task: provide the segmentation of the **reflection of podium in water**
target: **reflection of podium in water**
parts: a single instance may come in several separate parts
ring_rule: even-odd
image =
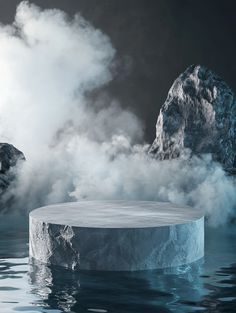
[[[153,269],[179,266],[198,260],[204,256],[204,218],[202,213],[185,206],[178,206],[173,204],[147,201],[81,201],[74,203],[66,203],[48,206],[37,209],[30,213],[30,256],[44,263],[62,266],[71,269],[113,271],[127,271]]]

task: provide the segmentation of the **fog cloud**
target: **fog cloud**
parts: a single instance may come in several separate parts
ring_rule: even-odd
[[[28,211],[38,206],[51,203],[84,199],[132,199],[170,201],[182,204],[189,204],[198,209],[204,209],[210,217],[210,222],[216,224],[223,223],[233,216],[236,203],[233,179],[227,176],[218,164],[212,162],[209,156],[191,159],[183,157],[177,160],[159,162],[147,156],[147,145],[142,141],[143,125],[133,112],[122,108],[117,99],[113,99],[110,95],[98,92],[101,88],[112,80],[112,70],[115,58],[115,50],[107,36],[95,28],[78,14],[71,19],[60,10],[42,10],[36,6],[23,1],[17,8],[14,24],[0,27],[0,66],[1,70],[0,83],[0,141],[11,143],[24,152],[27,160],[18,170],[18,179],[9,190],[7,196],[14,194],[17,208]],[[97,97],[90,96],[96,91]]]

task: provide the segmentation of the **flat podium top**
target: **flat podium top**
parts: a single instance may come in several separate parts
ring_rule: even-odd
[[[62,225],[66,225],[78,227],[95,228],[138,228],[155,227],[189,223],[189,222],[199,220],[204,214],[199,210],[193,209],[187,206],[182,206],[165,202],[139,201],[120,201],[84,201],[64,203],[46,206],[33,210],[30,214],[30,218],[47,223]]]

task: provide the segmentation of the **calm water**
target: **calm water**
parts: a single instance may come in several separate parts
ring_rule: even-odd
[[[127,273],[75,273],[58,268],[52,268],[37,264],[28,265],[28,230],[27,225],[23,218],[15,218],[7,216],[1,217],[0,226],[0,313],[21,312],[48,312],[52,313],[67,312],[105,312],[124,313],[133,312],[137,313],[188,312],[236,312],[236,225],[212,229],[206,228],[206,238],[205,259],[195,264],[173,270]]]

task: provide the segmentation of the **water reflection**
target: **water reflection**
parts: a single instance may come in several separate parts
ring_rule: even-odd
[[[42,297],[45,305],[55,309],[59,309],[66,312],[86,312],[90,311],[97,312],[163,312],[172,312],[171,305],[177,313],[178,305],[178,300],[182,298],[183,294],[188,297],[193,301],[201,298],[204,285],[200,276],[202,261],[189,266],[179,268],[175,270],[135,272],[131,273],[123,272],[74,272],[55,267],[50,267],[31,260],[29,275],[32,286],[32,291]]]
[[[203,296],[201,300],[197,302],[181,301],[179,302],[186,305],[196,306],[200,306],[204,308],[204,312],[213,312],[217,313],[219,312],[223,313],[229,312],[231,313],[236,312],[236,264],[232,264],[230,267],[226,267],[222,268],[214,274],[220,278],[216,282],[216,284],[205,283],[204,287],[211,292],[207,295]]]
[[[28,264],[28,231],[27,226],[17,220],[8,218],[0,220],[0,313],[27,312],[55,313],[66,312],[82,313],[97,312],[126,313],[173,312],[181,313],[186,312],[199,312],[234,313],[236,306],[236,226],[213,229],[206,229],[206,244],[204,261],[187,266],[172,270],[125,273],[95,272],[72,272],[59,268],[46,266],[38,263]]]

